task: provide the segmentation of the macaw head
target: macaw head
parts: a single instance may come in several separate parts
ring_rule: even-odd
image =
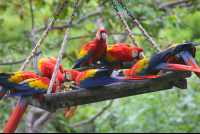
[[[131,54],[134,59],[142,59],[142,55],[143,49],[138,47],[132,47],[131,50]]]
[[[96,37],[99,41],[104,42],[106,39],[106,30],[102,29],[98,31],[96,35]]]
[[[58,70],[55,80],[55,83],[61,85],[62,89],[64,86],[64,81],[65,83],[62,73]]]
[[[76,78],[80,72],[79,72],[75,70],[64,70],[63,77],[65,81],[75,81]]]
[[[54,83],[52,89],[51,93],[61,92],[62,87],[59,85]]]

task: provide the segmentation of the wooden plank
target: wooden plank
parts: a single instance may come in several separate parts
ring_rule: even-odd
[[[89,89],[86,89],[80,88],[76,90],[65,92],[56,93],[48,94],[44,94],[44,100],[42,101],[46,102],[61,101],[68,99],[75,99],[79,98],[86,97],[103,94],[109,93],[113,93],[120,92],[121,89],[122,91],[132,89],[146,86],[155,85],[159,83],[164,83],[170,81],[172,81],[185,78],[191,76],[191,72],[187,72],[177,71],[178,72],[163,74],[162,77],[157,78],[146,81],[127,82],[125,83],[115,83],[97,87]]]
[[[136,95],[163,90],[170,89],[174,86],[185,89],[186,87],[187,89],[187,82],[186,78],[191,76],[191,72],[176,71],[176,72],[164,74],[163,73],[162,77],[157,78],[146,81],[129,82],[123,83],[115,83],[97,87],[90,89],[85,89],[77,87],[76,88],[78,89],[71,91],[48,94],[44,94],[42,98],[42,101],[34,100],[29,103],[32,105],[50,112],[54,112],[57,110],[55,109],[70,107],[68,106],[73,106],[86,104],[103,101],[113,99],[119,98]]]
[[[93,103],[102,101],[114,99],[119,98],[130,96],[137,95],[141,94],[145,92],[146,93],[154,92],[164,90],[173,88],[172,87],[172,83],[168,82],[165,83],[157,84],[156,87],[153,85],[141,88],[136,88],[122,91],[114,93],[107,93],[99,95],[92,96],[80,98],[73,99],[69,99],[60,101],[52,102],[52,109],[57,109],[69,107],[74,106],[80,105]]]

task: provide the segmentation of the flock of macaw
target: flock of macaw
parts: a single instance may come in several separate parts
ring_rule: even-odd
[[[143,80],[148,80],[152,78],[160,77],[160,72],[164,73],[170,71],[178,70],[189,71],[194,71],[200,79],[200,69],[196,63],[194,59],[196,51],[195,46],[200,44],[190,43],[173,44],[164,51],[156,53],[149,57],[142,59],[142,55],[143,49],[138,47],[132,47],[128,44],[118,44],[107,46],[106,41],[106,30],[102,29],[97,32],[96,37],[94,40],[83,47],[72,69],[70,70],[63,70],[62,64],[60,64],[51,93],[61,92],[64,86],[64,81],[74,81],[79,87],[84,88],[89,88],[119,82],[123,82]],[[51,77],[52,77],[57,60],[53,57],[41,54],[33,59],[34,68],[37,74],[28,71],[8,72],[0,73],[0,101],[9,90],[9,94],[4,98],[19,96],[18,102],[16,107],[4,128],[2,133],[10,133],[15,131],[20,120],[29,103],[30,99],[33,97],[41,101],[42,94],[46,94],[49,86]],[[129,69],[125,71],[117,76],[111,76],[113,69],[120,69],[119,63],[120,65],[124,62],[131,62],[136,59],[141,59]],[[99,65],[103,63],[109,66],[101,68],[85,70],[86,71],[80,72],[73,69],[85,66],[92,65],[98,66],[97,61],[100,61]],[[67,110],[65,117],[69,115],[70,106]],[[77,106],[76,106],[71,114],[70,119],[74,112]]]

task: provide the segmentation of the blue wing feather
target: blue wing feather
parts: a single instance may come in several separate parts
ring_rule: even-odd
[[[84,61],[88,60],[93,53],[94,52],[89,52],[88,50],[88,54],[81,58],[76,60],[75,64],[73,65],[72,69],[75,68],[83,66]]]
[[[20,90],[14,92],[14,93],[7,96],[5,98],[17,96],[26,95],[32,95],[40,93],[44,94],[47,93],[47,90],[41,89],[37,89],[37,90],[34,88],[29,88],[29,90],[22,90],[24,91]]]

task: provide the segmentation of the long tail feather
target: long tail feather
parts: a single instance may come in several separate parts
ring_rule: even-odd
[[[191,66],[196,69],[200,69],[196,62],[195,61],[191,53],[187,51],[186,52],[182,52],[181,55],[183,59],[187,65]],[[200,79],[200,72],[195,72],[195,73]]]
[[[8,121],[3,130],[2,133],[14,133],[20,121],[22,116],[28,105],[30,100],[30,96],[20,96],[19,101],[18,99],[18,103],[16,107]]]
[[[66,117],[69,115],[70,109],[72,107],[67,107],[67,110],[65,116]]]
[[[136,80],[149,79],[153,78],[162,77],[159,75],[149,75],[145,76],[134,76],[126,78],[120,79],[121,80]]]
[[[187,71],[200,72],[200,69],[196,69],[191,66],[185,65],[175,64],[165,63],[162,63],[158,64],[155,68],[160,70],[169,71],[178,70],[183,71]]]
[[[69,120],[70,120],[77,107],[78,106],[75,106],[69,118]]]

